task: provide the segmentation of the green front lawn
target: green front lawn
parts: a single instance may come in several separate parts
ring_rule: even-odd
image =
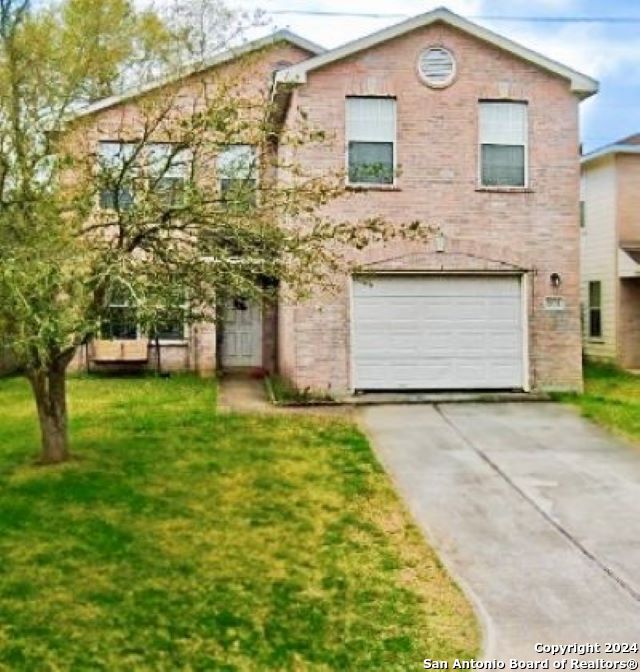
[[[73,443],[78,460],[59,468],[34,467],[29,460],[37,450],[37,430],[27,386],[22,380],[0,380],[0,670],[133,670],[420,670],[423,658],[449,659],[477,654],[479,635],[471,608],[409,520],[361,433],[343,421],[296,416],[215,416],[215,386],[194,378],[169,379],[76,379],[70,383]]]
[[[631,374],[610,365],[593,363],[585,365],[585,389],[583,395],[561,395],[562,399],[577,406],[583,415],[601,424],[617,433],[636,440],[640,438],[640,376]]]

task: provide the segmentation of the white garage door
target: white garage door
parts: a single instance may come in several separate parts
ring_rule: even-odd
[[[379,276],[354,280],[353,352],[354,388],[364,390],[419,389],[511,389],[523,387],[523,322],[520,277],[474,276]]]

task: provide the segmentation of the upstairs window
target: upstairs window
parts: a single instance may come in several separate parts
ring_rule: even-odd
[[[183,197],[186,183],[191,171],[192,151],[173,143],[149,143],[144,145],[113,141],[99,142],[98,161],[101,172],[100,207],[104,209],[119,210],[129,210],[134,202],[134,183],[144,177],[149,189],[160,196],[162,205],[174,205],[180,203]]]
[[[480,139],[480,185],[490,187],[526,187],[528,178],[527,171],[528,152],[527,141],[528,132],[527,107],[526,103],[500,102],[481,102],[479,123]]]
[[[256,206],[257,177],[258,173],[257,166],[257,155],[256,148],[250,145],[237,144],[224,147],[219,153],[217,159],[217,170],[219,182],[221,200],[227,209],[235,209],[243,211]]]
[[[389,98],[359,97],[348,97],[346,103],[346,134],[348,157],[348,178],[350,184],[369,184],[390,185],[394,183],[396,158],[396,100]]]
[[[167,205],[177,205],[183,200],[186,183],[191,171],[192,159],[192,154],[189,149],[170,143],[153,143],[147,147],[147,170],[151,189],[159,195],[163,203]]]
[[[99,203],[101,208],[115,210],[126,210],[132,207],[133,201],[133,195],[131,185],[131,169],[128,167],[133,158],[135,150],[135,144],[112,141],[101,141],[98,148],[98,162],[101,173],[100,178],[100,184]]]
[[[588,329],[589,337],[597,339],[602,338],[602,290],[600,281],[590,281],[588,285]]]

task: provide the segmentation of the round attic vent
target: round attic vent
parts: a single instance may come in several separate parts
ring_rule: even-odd
[[[456,66],[454,58],[451,52],[442,47],[431,47],[424,50],[420,55],[418,63],[418,69],[420,76],[424,83],[433,88],[444,88],[452,83],[456,73]]]

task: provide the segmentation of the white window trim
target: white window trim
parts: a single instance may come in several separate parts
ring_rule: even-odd
[[[506,99],[480,99],[478,101],[476,118],[477,126],[477,190],[482,191],[510,191],[514,192],[530,190],[529,152],[530,138],[529,111],[529,102],[524,100]],[[482,143],[480,123],[480,108],[483,103],[496,103],[515,104],[522,105],[525,110],[525,117],[526,129],[524,145],[524,185],[485,185],[482,181]]]
[[[165,149],[167,156],[162,156],[158,162],[165,162],[171,156],[172,161],[184,153],[185,159],[180,159],[175,163],[169,163],[160,178],[181,179],[186,183],[189,179],[189,168],[193,163],[194,158],[193,153],[190,147],[181,145],[181,143],[166,141],[147,142],[141,152],[144,156],[144,164],[149,177],[157,178],[158,176],[154,174],[153,165],[150,159],[155,151],[161,156]],[[174,169],[179,169],[180,174],[170,174]]]
[[[216,181],[219,195],[222,195],[222,190],[221,183],[223,179],[234,179],[232,178],[226,178],[222,175],[218,165],[218,158],[224,151],[232,147],[248,147],[253,150],[254,160],[254,171],[253,180],[255,184],[256,194],[256,205],[260,205],[261,169],[261,159],[260,148],[256,145],[248,143],[232,143],[234,144],[221,145],[215,159],[215,169]]]
[[[144,168],[143,178],[149,182],[158,178],[153,173],[149,159],[153,152],[165,147],[171,153],[180,143],[168,141],[151,141],[141,144],[134,141],[122,140],[100,139],[98,143],[98,156],[97,167],[99,171],[101,158],[100,149],[103,145],[117,145],[121,148],[118,153],[123,155],[124,160],[128,160],[126,148],[131,146],[132,152],[139,151],[137,159],[141,159],[142,166],[134,163],[133,171]],[[193,150],[186,146],[179,149],[174,158],[182,153],[186,153],[187,157],[183,162],[167,166],[163,175],[158,179],[165,179],[180,180],[186,186],[189,182],[191,177],[189,168],[194,160]],[[114,212],[114,208],[102,207],[101,202],[101,194],[98,192],[96,200],[97,209],[104,212]],[[171,170],[180,167],[180,175],[172,175]],[[132,201],[135,202],[135,193],[131,193]]]
[[[161,346],[183,346],[185,347],[189,345],[191,334],[191,328],[186,319],[183,319],[183,339],[158,339],[157,343]],[[150,334],[142,334],[147,337],[152,346],[156,343],[156,339],[152,338]],[[189,301],[187,299],[182,305],[186,314],[189,307]]]
[[[176,199],[173,190],[171,200],[166,203],[167,207],[183,204],[186,188],[193,178],[193,166],[194,156],[192,148],[187,146],[182,146],[182,143],[167,141],[148,142],[142,151],[145,173],[145,177],[148,188],[153,187],[156,195],[160,195],[159,184],[162,180],[169,180],[180,184],[179,190],[180,198]],[[152,159],[154,151],[158,153],[159,159],[157,163],[161,169],[157,173]],[[170,157],[170,163],[166,163]]]
[[[99,172],[101,169],[101,161],[104,157],[101,151],[101,148],[106,145],[119,145],[119,154],[122,154],[125,147],[128,146],[134,147],[134,152],[135,150],[136,143],[132,141],[106,139],[102,138],[97,141],[96,158],[95,170]],[[101,193],[99,189],[95,197],[95,205],[98,212],[107,212],[111,213],[115,212],[115,208],[101,206]],[[128,157],[123,156],[124,160],[128,160]]]
[[[183,339],[158,339],[157,343],[161,346],[188,346],[191,334],[191,328],[187,321],[183,320]],[[148,332],[143,331],[138,323],[136,323],[136,337],[133,339],[99,339],[102,340],[125,341],[129,342],[140,341],[146,341],[152,345],[155,345],[156,341]],[[127,308],[132,307],[127,303],[111,303],[108,308]],[[185,304],[185,309],[187,308],[187,304]]]
[[[396,96],[385,95],[373,96],[346,95],[344,105],[344,154],[345,176],[345,186],[365,190],[383,191],[386,190],[392,191],[397,190],[398,170],[398,100]],[[347,102],[349,98],[387,99],[395,101],[394,129],[393,150],[393,179],[391,183],[371,183],[351,182],[349,178],[349,139],[347,129]]]

